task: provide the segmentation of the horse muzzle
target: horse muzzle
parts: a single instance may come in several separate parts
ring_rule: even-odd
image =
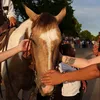
[[[46,85],[42,84],[41,84],[40,88],[41,87],[40,91],[42,96],[51,95],[54,89],[54,86],[50,85]]]

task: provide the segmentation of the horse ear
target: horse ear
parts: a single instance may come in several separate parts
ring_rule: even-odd
[[[34,12],[25,5],[23,3],[24,8],[26,12],[26,13],[32,21],[35,21],[38,17],[39,15]]]
[[[61,20],[62,21],[66,14],[66,7],[64,7],[57,16],[54,17],[57,19],[58,24],[60,24]]]

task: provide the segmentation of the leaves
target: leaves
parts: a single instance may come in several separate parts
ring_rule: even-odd
[[[91,40],[95,37],[87,30],[83,30],[85,31],[82,31],[79,35],[81,39],[84,39]]]

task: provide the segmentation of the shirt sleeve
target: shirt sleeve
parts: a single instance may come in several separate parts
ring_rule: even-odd
[[[7,16],[8,18],[12,17],[16,18],[14,6],[11,0],[9,2],[8,8],[8,12]]]
[[[59,65],[59,69],[61,73],[64,72],[71,72],[76,70],[76,68],[75,68],[63,63],[60,63]]]

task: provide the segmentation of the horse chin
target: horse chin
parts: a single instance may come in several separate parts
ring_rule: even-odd
[[[54,86],[50,85],[47,85],[41,84],[40,88],[41,86],[40,91],[40,92],[42,96],[47,96],[48,94],[48,96],[52,94],[54,89]]]

